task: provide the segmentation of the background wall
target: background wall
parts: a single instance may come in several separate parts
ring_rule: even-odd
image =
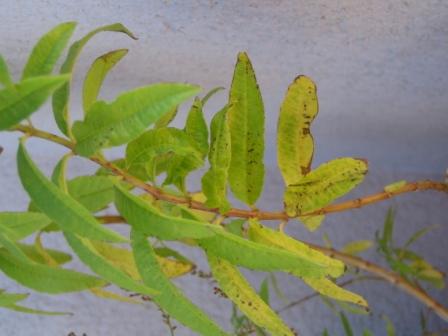
[[[247,50],[251,58],[264,98],[267,117],[267,184],[260,207],[277,209],[281,206],[282,182],[275,161],[275,125],[279,105],[290,82],[297,74],[308,74],[317,84],[321,111],[313,126],[317,147],[314,166],[333,158],[347,155],[369,158],[371,172],[366,181],[351,197],[380,190],[382,186],[398,179],[442,178],[448,163],[446,148],[448,117],[448,75],[448,2],[444,1],[207,1],[99,1],[1,0],[0,5],[0,52],[8,62],[15,78],[19,77],[29,51],[37,38],[61,21],[78,20],[77,38],[99,25],[121,21],[140,38],[136,42],[122,35],[106,33],[95,38],[86,48],[76,69],[75,86],[79,90],[72,98],[73,111],[80,116],[79,89],[83,75],[94,58],[109,50],[127,47],[131,51],[106,80],[102,96],[109,100],[122,90],[159,81],[185,81],[200,84],[205,91],[215,86],[229,87],[237,52]],[[71,317],[45,317],[17,314],[2,310],[0,317],[0,335],[67,335],[72,331],[79,335],[166,335],[168,330],[160,321],[160,314],[151,304],[140,307],[102,301],[87,294],[78,294],[55,297],[33,294],[28,302],[35,306],[75,312]],[[397,210],[397,239],[402,242],[414,231],[427,225],[437,224],[440,228],[428,234],[416,247],[433,263],[446,271],[448,264],[446,251],[447,221],[447,199],[444,195],[429,192],[404,196],[392,201],[348,213],[331,215],[318,233],[310,234],[296,222],[287,227],[290,233],[320,243],[323,232],[328,233],[337,248],[352,239],[370,239],[382,224],[387,207],[394,206]],[[354,316],[350,318],[358,328],[369,327],[378,335],[386,334],[380,314],[386,313],[396,325],[399,335],[419,335],[418,315],[423,306],[386,284],[376,283],[366,290],[366,283],[353,286],[354,290],[362,291],[372,306],[372,317]],[[0,133],[0,145],[6,149],[0,157],[0,210],[23,210],[27,204],[26,194],[20,190],[15,168],[16,134]],[[326,326],[337,335],[342,333],[338,319],[318,298],[308,304],[292,309],[285,314],[285,319],[303,335],[319,335]],[[189,276],[178,282],[193,299],[224,325],[229,325],[230,303],[212,295],[212,284]],[[48,174],[64,150],[34,139],[30,144],[34,158]],[[290,277],[280,277],[278,281],[290,299],[303,297],[310,291]],[[56,131],[49,106],[32,117],[36,125]],[[86,161],[72,160],[71,175],[87,174],[94,169]],[[206,111],[208,119],[226,100],[226,93],[221,93],[210,102]],[[446,328],[447,324],[432,316],[430,322],[434,329]],[[430,292],[447,305],[448,291]],[[1,288],[16,289],[15,284],[1,276]],[[265,274],[249,274],[254,283],[260,283]],[[61,247],[61,241],[46,236],[46,243]],[[186,329],[180,327],[175,335],[191,335]],[[185,113],[180,113],[176,125],[183,125]],[[373,251],[365,255],[375,261],[379,259]],[[280,301],[274,304],[280,308],[284,303]]]

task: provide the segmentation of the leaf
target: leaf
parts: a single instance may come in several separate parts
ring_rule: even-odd
[[[203,159],[207,154],[209,149],[208,138],[208,129],[207,124],[204,117],[203,110],[203,106],[201,100],[196,97],[188,114],[184,130],[188,136],[192,139],[195,147],[201,154]]]
[[[57,261],[53,259],[51,255],[44,248],[41,240],[41,236],[42,232],[41,231],[36,235],[35,239],[35,243],[34,246],[36,253],[37,251],[38,256],[42,258],[42,262],[41,263],[56,267],[59,265]]]
[[[222,214],[230,209],[230,204],[227,199],[226,194],[228,176],[231,157],[231,140],[229,127],[227,119],[227,108],[225,107],[214,116],[211,122],[211,140],[210,151],[208,157],[210,164],[210,168],[202,178],[202,190],[207,198],[206,205],[212,208],[219,208]]]
[[[227,231],[238,236],[243,237],[244,228],[243,227],[246,221],[245,219],[235,219],[237,220],[233,220],[226,225],[225,227]]]
[[[66,181],[66,172],[68,161],[71,157],[71,153],[64,155],[58,162],[53,170],[51,178],[51,181],[62,190],[65,192],[63,193],[68,193],[68,189]]]
[[[297,256],[299,260],[310,265],[314,265],[315,273],[327,274],[333,277],[338,277],[344,273],[345,267],[341,261],[331,258],[318,251],[313,249],[304,243],[294,239],[283,233],[261,225],[257,220],[250,220],[248,233],[251,240],[270,246],[275,246],[290,252]],[[301,270],[300,269],[293,271],[296,276]]]
[[[415,232],[406,242],[403,248],[406,249],[416,241],[425,235],[429,232],[438,227],[433,225],[434,226],[429,226],[421,229]]]
[[[70,270],[58,268],[30,262],[26,262],[15,256],[9,252],[4,250],[0,250],[0,268],[2,272],[22,285],[40,292],[55,294],[80,291],[90,288],[99,287],[106,285],[104,280],[88,275]]]
[[[344,253],[352,255],[356,255],[369,249],[373,246],[373,242],[369,240],[357,240],[359,241],[355,241],[348,243],[340,250]]]
[[[128,53],[128,49],[118,49],[104,54],[96,59],[91,66],[88,71],[85,77],[83,87],[83,108],[84,112],[88,111],[91,105],[96,101],[102,85],[106,76],[111,69]]]
[[[361,182],[367,172],[367,165],[366,161],[360,159],[346,158],[339,158],[323,164],[302,178],[298,183],[288,186],[284,195],[285,209],[289,216],[293,217],[317,210],[329,204],[338,198],[346,194]]]
[[[7,63],[6,62],[2,56],[0,54],[0,84],[1,84],[6,87],[14,85],[10,75]]]
[[[145,284],[158,290],[161,293],[153,298],[154,302],[169,315],[199,334],[212,336],[223,335],[227,335],[224,331],[205,315],[203,311],[196,306],[175,286],[168,279],[163,272],[157,259],[153,249],[146,239],[145,235],[138,232],[134,229],[131,230],[131,242],[135,260],[139,271]]]
[[[215,227],[211,225],[201,223],[197,221],[181,218],[168,216],[160,212],[157,208],[138,197],[130,193],[119,185],[115,185],[115,203],[117,208],[120,213],[134,229],[147,235],[153,236],[165,240],[177,240],[187,238],[191,238],[195,239],[209,237],[215,235]]]
[[[194,146],[190,138],[181,130],[173,128],[161,128],[147,131],[135,140],[129,143],[126,149],[126,167],[128,171],[138,173],[143,170],[147,173],[145,179],[153,180],[163,169],[158,166],[162,163],[164,158],[172,164],[174,156],[185,158],[190,161],[192,166],[197,167],[201,165],[203,161],[200,154]]]
[[[137,39],[126,27],[119,23],[112,24],[100,27],[88,33],[82,38],[71,45],[66,58],[60,70],[61,75],[62,74],[72,73],[74,67],[77,59],[79,56],[83,48],[93,36],[101,32],[120,32],[125,34],[133,39]],[[52,100],[53,113],[56,123],[63,134],[69,135],[69,106],[70,86],[70,82],[68,82],[54,93]]]
[[[5,293],[2,289],[0,292],[0,307],[8,309],[19,312],[35,314],[46,315],[68,315],[69,313],[47,311],[37,310],[21,306],[16,305],[16,303],[25,299],[30,295],[28,294],[15,294]]]
[[[178,106],[172,109],[172,110],[165,114],[161,117],[155,122],[154,127],[156,129],[166,127],[169,125],[176,116],[178,112]]]
[[[207,256],[214,277],[217,281],[221,289],[231,301],[235,303],[238,307],[254,324],[267,330],[273,335],[294,335],[289,328],[281,319],[263,300],[255,291],[237,268],[227,261],[217,257],[210,253]]]
[[[113,300],[121,302],[124,302],[134,304],[142,304],[143,302],[112,292],[104,290],[100,288],[94,288],[90,289],[90,292],[96,296],[101,298]]]
[[[302,216],[298,217],[299,219],[305,226],[309,231],[315,231],[321,224],[325,218],[325,215],[313,215],[309,216]]]
[[[231,160],[229,172],[229,180],[230,186],[236,198],[250,205],[254,204],[260,195],[262,190],[264,177],[264,166],[263,162],[264,148],[264,109],[261,94],[259,90],[251,63],[246,53],[239,53],[234,73],[230,91],[228,113],[229,126],[231,135]]]
[[[139,283],[134,280],[99,254],[95,249],[94,245],[89,242],[89,240],[76,237],[76,235],[66,232],[65,231],[64,235],[68,243],[73,250],[84,264],[88,266],[92,271],[111,283],[128,290],[148,295],[157,295],[159,291]]]
[[[389,193],[393,193],[400,189],[405,185],[407,184],[407,181],[405,180],[402,180],[395,182],[388,185],[384,187],[384,191]]]
[[[265,278],[262,282],[260,287],[259,294],[260,298],[267,304],[269,304],[269,285],[268,278]]]
[[[314,149],[314,141],[310,129],[311,124],[318,113],[318,102],[317,98],[316,87],[312,80],[305,76],[298,76],[289,87],[281,107],[278,123],[277,136],[277,154],[279,167],[286,185],[287,186],[298,183],[302,177],[310,172]]]
[[[389,318],[385,315],[383,315],[383,319],[385,320],[386,324],[386,328],[387,336],[395,336],[395,330],[394,326]]]
[[[6,234],[8,238],[14,241],[19,241],[37,231],[42,229],[51,223],[51,220],[46,216],[40,213],[32,212],[0,212],[0,231],[2,232],[4,227],[8,230]]]
[[[97,101],[88,110],[84,121],[76,121],[72,130],[77,142],[75,149],[77,153],[83,156],[90,156],[100,149],[125,144],[141,135],[145,130],[149,126],[157,120],[163,115],[182,102],[199,92],[199,87],[186,84],[174,83],[170,84],[166,83],[160,83],[147,86],[128,91],[118,96],[115,101],[108,103],[104,101]]]
[[[118,242],[122,242],[126,241],[122,236],[104,227],[91,215],[89,211],[46,178],[35,165],[27,153],[23,144],[24,143],[20,143],[17,155],[17,162],[19,174],[22,184],[34,203],[40,210],[65,231],[72,232],[91,239],[104,240]]]
[[[383,227],[383,232],[382,237],[379,241],[381,248],[382,246],[383,252],[387,254],[388,249],[392,244],[393,233],[394,225],[394,218],[395,214],[392,208],[389,208],[386,217]]]
[[[113,183],[108,177],[102,176],[79,176],[67,182],[68,191],[70,195],[91,212],[96,212],[103,209],[108,205],[113,202],[115,193],[114,192]]]
[[[354,336],[353,331],[349,322],[346,316],[343,312],[340,312],[340,317],[345,333],[346,336]]]
[[[47,99],[50,94],[68,80],[68,76],[43,76],[39,77],[35,77],[21,81],[17,84],[10,86],[0,90],[0,130],[5,130],[27,118],[41,107]]]
[[[349,291],[339,286],[332,281],[326,278],[309,278],[303,277],[302,279],[306,284],[319,293],[328,297],[336,300],[348,302],[359,305],[364,307],[368,307],[368,303],[364,298],[359,295]]]
[[[202,106],[205,106],[209,99],[213,96],[218,92],[225,89],[224,87],[216,87],[212,89],[201,99]]]
[[[34,262],[42,264],[46,264],[46,261],[38,250],[35,245],[30,245],[18,243],[19,247],[26,256]],[[45,253],[50,256],[52,260],[53,260],[59,265],[66,263],[72,260],[72,256],[68,254],[61,251],[56,250],[52,249],[45,249]]]
[[[22,75],[22,80],[27,78],[51,74],[56,63],[73,33],[76,26],[76,22],[66,22],[55,27],[43,36],[34,47],[30,55]]]

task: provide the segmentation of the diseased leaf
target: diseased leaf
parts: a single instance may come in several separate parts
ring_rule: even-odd
[[[239,53],[233,77],[229,98],[228,115],[229,125],[231,136],[231,160],[229,172],[229,180],[230,186],[236,198],[250,205],[254,204],[260,195],[263,187],[264,175],[264,166],[263,162],[264,148],[264,108],[260,91],[259,90],[251,63],[246,53]]]
[[[314,149],[314,141],[310,129],[311,124],[318,113],[318,103],[315,85],[311,79],[305,76],[298,76],[289,87],[281,107],[278,123],[277,136],[277,150],[278,164],[286,186],[298,183],[302,177],[310,172]]]
[[[23,143],[20,143],[17,155],[17,162],[19,174],[22,184],[34,203],[40,210],[65,231],[72,232],[91,239],[104,240],[116,242],[122,242],[127,241],[122,236],[104,227],[91,215],[89,211],[46,178],[39,170],[32,161],[25,149]]]
[[[202,190],[207,198],[206,205],[212,208],[219,208],[222,213],[224,213],[229,210],[230,205],[227,199],[226,194],[228,175],[231,157],[231,141],[230,132],[227,119],[227,108],[225,107],[214,116],[211,122],[211,140],[210,151],[208,157],[210,164],[210,168],[202,178]]]
[[[214,277],[217,281],[221,290],[225,293],[230,300],[235,303],[238,307],[254,324],[267,330],[273,335],[294,335],[287,325],[281,319],[263,300],[255,291],[237,268],[227,261],[217,257],[210,253],[207,256]]]
[[[185,238],[192,238],[194,239],[208,237],[215,235],[216,228],[211,225],[201,223],[197,221],[176,217],[170,217],[160,212],[157,208],[126,190],[117,184],[115,186],[115,203],[118,210],[131,226],[137,230],[147,235],[154,236],[160,239],[167,240],[177,240]]]
[[[74,31],[77,22],[66,22],[55,27],[43,36],[34,47],[30,55],[22,75],[22,79],[27,79],[27,78],[51,74],[56,63]]]
[[[287,214],[291,217],[298,216],[321,208],[329,204],[338,198],[346,194],[361,182],[367,172],[367,165],[366,161],[360,159],[346,158],[341,158],[327,162],[303,177],[298,183],[287,187],[284,197],[285,207]]]
[[[194,95],[199,92],[199,87],[187,84],[165,83],[160,84],[155,84],[139,88],[123,93],[110,103],[103,101],[97,101],[88,110],[84,121],[77,121],[74,125],[72,130],[77,142],[75,150],[79,154],[85,156],[90,156],[100,149],[125,144],[141,135],[145,130],[149,126],[173,108]]]
[[[297,258],[303,262],[314,266],[316,273],[325,274],[334,277],[338,277],[344,273],[345,269],[344,264],[340,261],[329,257],[320,252],[313,249],[304,243],[294,239],[283,233],[261,225],[257,220],[250,220],[248,233],[251,240],[270,246],[274,246],[288,251],[297,256]],[[301,269],[298,269],[294,274],[298,275]]]
[[[373,242],[369,240],[357,240],[359,241],[354,241],[347,244],[341,249],[342,252],[347,254],[356,255],[364,251],[369,249],[373,246]]]
[[[209,149],[208,138],[208,128],[203,113],[203,106],[201,101],[199,98],[195,98],[195,99],[187,117],[186,124],[184,130],[191,139],[194,146],[201,154],[202,160],[207,154]]]
[[[7,228],[7,233],[3,232],[8,236],[8,238],[14,241],[19,241],[37,231],[42,229],[51,223],[51,220],[46,216],[40,213],[32,212],[0,212],[0,231],[4,232],[3,228]]]
[[[107,284],[104,280],[88,275],[70,270],[63,269],[25,261],[15,256],[8,251],[0,250],[0,268],[2,272],[22,285],[37,291],[53,294],[81,291],[89,288],[100,287]]]
[[[27,118],[34,112],[38,110],[44,103],[52,92],[69,79],[64,75],[62,76],[47,76],[35,77],[21,81],[18,84],[12,85],[0,90],[0,130],[5,130]]]
[[[154,297],[153,301],[163,309],[166,313],[194,331],[207,336],[228,335],[218,326],[201,310],[196,306],[175,286],[168,279],[163,272],[157,259],[154,250],[148,242],[145,235],[138,232],[134,229],[131,230],[131,239],[134,256],[138,269],[145,284],[158,290],[160,294]]]
[[[0,57],[0,84],[1,84],[6,87],[13,85],[13,82],[9,72],[8,66],[1,54]]]
[[[62,74],[72,73],[75,63],[83,48],[92,37],[101,32],[120,32],[125,34],[133,39],[137,39],[126,27],[119,23],[112,24],[100,27],[88,33],[82,38],[71,45],[64,63],[61,67],[60,72]],[[55,92],[52,99],[53,112],[56,123],[63,134],[69,135],[69,106],[70,86],[70,82],[68,82]]]
[[[128,53],[128,49],[118,49],[104,54],[96,59],[91,66],[86,75],[84,80],[83,89],[83,108],[85,114],[88,111],[91,105],[96,101],[105,78],[110,70]]]
[[[65,231],[64,235],[68,243],[73,250],[84,264],[88,266],[91,270],[106,280],[118,286],[131,291],[148,295],[157,295],[158,291],[154,289],[137,282],[125,273],[111,263],[96,251],[94,245],[89,242],[89,240],[76,237],[76,235],[66,232]]]
[[[309,278],[303,277],[302,280],[309,286],[319,293],[328,297],[336,300],[348,302],[359,305],[364,307],[368,307],[368,303],[364,298],[359,295],[349,291],[339,286],[332,281],[326,278]]]

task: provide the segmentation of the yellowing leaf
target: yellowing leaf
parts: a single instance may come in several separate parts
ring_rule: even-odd
[[[129,303],[134,304],[142,304],[143,302],[112,292],[104,290],[100,288],[93,288],[89,290],[91,291],[90,292],[96,296],[102,298],[114,300],[116,301]]]
[[[329,204],[338,198],[346,194],[361,182],[367,172],[367,165],[366,161],[360,159],[346,158],[341,158],[327,162],[303,177],[298,183],[288,186],[285,192],[284,199],[286,212],[291,217],[299,216],[306,213],[319,209]]]
[[[22,79],[38,76],[47,75],[52,73],[53,69],[63,50],[66,46],[76,26],[76,22],[66,22],[55,27],[41,38],[34,47],[31,53],[23,72]]]
[[[301,222],[306,226],[308,230],[313,231],[314,231],[320,226],[322,222],[325,218],[325,215],[315,215],[311,216],[302,216],[298,217]]]
[[[194,95],[200,91],[199,87],[187,84],[165,83],[160,83],[139,88],[123,93],[117,97],[115,101],[108,103],[104,101],[96,101],[88,110],[84,121],[77,121],[74,125],[72,131],[77,141],[76,148],[76,152],[84,156],[90,156],[100,149],[125,144],[141,135],[145,130],[149,126],[173,108]]]
[[[289,87],[281,107],[278,123],[277,138],[277,154],[279,167],[286,185],[296,184],[304,175],[309,174],[314,151],[314,141],[310,129],[311,124],[318,113],[318,103],[315,85],[311,79],[305,76],[298,76]]]
[[[341,249],[342,252],[353,255],[356,255],[366,250],[371,248],[373,246],[373,242],[369,240],[357,240],[359,241],[354,241],[347,244]]]
[[[217,257],[212,254],[208,254],[208,258],[214,279],[216,279],[221,289],[227,296],[230,300],[234,302],[243,313],[254,323],[258,326],[267,330],[273,335],[294,335],[287,325],[281,319],[261,298],[255,291],[237,268],[227,261]]]
[[[127,54],[128,50],[126,49],[119,49],[107,53],[97,58],[93,63],[87,73],[84,81],[83,88],[83,108],[84,112],[88,111],[91,105],[96,101],[102,85],[105,78],[109,71]]]
[[[23,143],[20,143],[17,155],[18,171],[22,184],[36,206],[46,215],[59,226],[62,230],[75,233],[87,238],[117,242],[125,242],[124,237],[104,227],[91,215],[89,211],[46,178],[39,170],[33,162],[26,151]]]
[[[398,190],[402,187],[407,184],[406,180],[401,180],[396,182],[395,182],[388,185],[384,187],[384,191],[389,193],[393,193]]]
[[[148,242],[144,234],[139,233],[134,229],[131,230],[131,237],[132,247],[136,264],[143,280],[146,285],[154,288],[160,291],[160,294],[154,297],[153,301],[163,309],[166,313],[194,331],[202,335],[211,336],[227,335],[224,331],[201,310],[195,305],[175,286],[171,283],[162,270],[152,247]]]
[[[264,178],[264,166],[263,162],[264,150],[264,108],[262,99],[251,63],[246,53],[239,53],[237,62],[235,68],[229,97],[228,114],[229,126],[231,137],[231,160],[229,172],[229,179],[230,187],[236,198],[252,206],[256,202],[262,191]]]

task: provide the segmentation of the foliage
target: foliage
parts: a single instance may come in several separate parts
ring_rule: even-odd
[[[123,92],[110,102],[100,99],[101,87],[108,74],[127,54],[127,49],[118,49],[99,56],[87,71],[82,90],[83,120],[70,121],[71,81],[76,62],[87,42],[100,32],[119,32],[135,39],[134,35],[120,23],[99,27],[71,45],[59,73],[53,71],[75,29],[76,23],[68,22],[59,25],[43,36],[33,48],[19,81],[15,82],[10,75],[6,61],[0,55],[0,130],[24,132],[17,150],[18,176],[31,201],[26,212],[0,212],[0,270],[8,277],[27,288],[40,292],[55,294],[87,290],[98,297],[131,303],[140,303],[125,292],[148,298],[163,312],[163,318],[173,334],[170,317],[201,335],[229,335],[210,316],[188,298],[170,279],[191,273],[198,274],[195,264],[169,245],[173,241],[204,251],[212,276],[219,286],[214,291],[234,303],[231,321],[236,335],[295,335],[274,308],[276,298],[287,300],[276,282],[274,272],[288,273],[308,286],[339,315],[346,335],[355,334],[345,313],[365,313],[368,306],[366,298],[343,287],[353,282],[368,279],[353,270],[357,268],[369,271],[403,288],[446,319],[447,311],[422,291],[419,281],[425,281],[440,287],[444,285],[444,274],[409,248],[430,229],[425,228],[417,232],[400,248],[393,241],[393,214],[389,212],[382,232],[377,234],[378,250],[395,273],[366,262],[356,256],[373,246],[370,240],[351,241],[339,251],[304,242],[285,233],[283,229],[288,221],[299,220],[311,231],[318,229],[327,213],[359,207],[409,191],[431,189],[448,192],[446,184],[429,181],[410,183],[402,181],[389,185],[378,195],[334,205],[334,201],[345,195],[362,182],[369,168],[365,159],[347,157],[335,159],[314,168],[312,162],[315,149],[311,126],[318,112],[317,86],[309,77],[302,75],[295,78],[289,87],[280,109],[277,132],[278,166],[285,182],[284,209],[278,212],[259,211],[255,205],[262,193],[264,180],[265,116],[263,101],[252,64],[246,52],[238,54],[227,102],[212,118],[209,126],[204,112],[208,99],[224,88],[215,88],[200,99],[200,86],[183,83],[155,83]],[[66,146],[69,151],[56,165],[50,179],[35,163],[27,148],[27,140],[31,135]],[[63,266],[73,258],[69,254],[45,248],[41,236],[61,234],[74,254],[90,269],[92,274],[81,273]],[[55,121],[63,136],[55,135],[33,127],[29,118],[51,97]],[[67,179],[66,172],[72,155],[82,156],[100,165],[96,174]],[[0,289],[0,307],[26,313],[57,315],[62,313],[37,310],[19,305],[29,294],[12,294]],[[257,292],[240,269],[271,272]],[[202,191],[195,193],[187,191],[188,174],[208,166],[201,179]],[[183,129],[169,126],[184,104],[193,99]],[[102,150],[125,145],[125,150],[121,158],[109,162]],[[130,237],[122,236],[106,224],[119,223],[130,225]],[[232,206],[229,191],[249,209],[237,209]],[[120,214],[105,217],[101,211],[114,205]],[[268,226],[263,220],[279,220],[279,230]],[[104,289],[112,284],[124,290],[120,294]],[[393,325],[386,317],[387,335],[394,335]],[[25,245],[22,240],[34,235],[35,245]],[[345,283],[337,280],[345,276],[353,277]],[[162,185],[158,185],[161,175],[165,176]]]

